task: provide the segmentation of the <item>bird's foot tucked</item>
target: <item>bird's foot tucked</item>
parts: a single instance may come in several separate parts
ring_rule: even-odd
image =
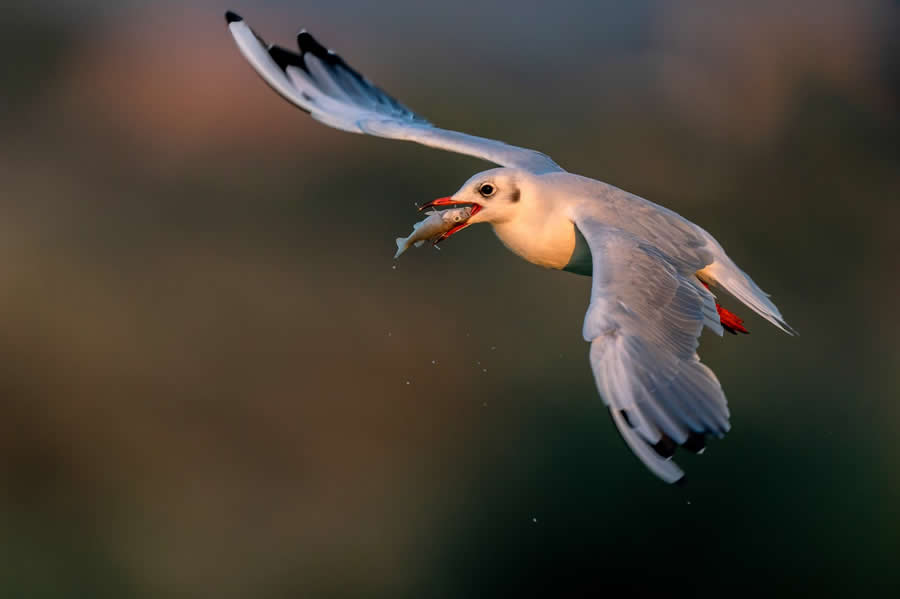
[[[723,328],[729,332],[735,335],[739,332],[746,334],[750,333],[743,325],[743,320],[733,313],[723,307],[716,301],[716,308],[720,318],[720,322]],[[709,289],[709,285],[705,282],[701,281],[706,288]]]
[[[746,334],[750,333],[743,325],[743,320],[738,317],[734,314],[717,303],[716,306],[720,318],[720,322],[723,328],[729,332],[736,335],[739,332]]]

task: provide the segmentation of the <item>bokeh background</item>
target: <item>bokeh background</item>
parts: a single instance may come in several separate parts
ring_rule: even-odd
[[[900,351],[898,347],[900,161],[900,7],[897,2],[852,0],[526,3],[464,0],[443,3],[278,0],[118,1],[35,0],[1,3],[0,138],[0,597],[400,597],[581,596],[805,591],[844,596],[900,590]],[[802,336],[790,339],[741,307],[752,336],[702,339],[701,354],[726,386],[734,430],[701,456],[680,456],[691,480],[683,489],[664,485],[647,472],[620,441],[595,390],[580,332],[590,280],[535,268],[504,250],[487,227],[473,227],[435,251],[425,247],[393,261],[394,240],[418,218],[413,204],[446,195],[487,164],[466,157],[326,129],[282,101],[259,81],[232,44],[221,16],[234,8],[268,39],[289,46],[301,25],[407,104],[437,124],[542,149],[570,170],[604,180],[670,207],[707,228],[775,300]]]

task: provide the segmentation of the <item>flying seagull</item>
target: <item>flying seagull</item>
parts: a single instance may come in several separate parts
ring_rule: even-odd
[[[704,326],[720,336],[725,332],[746,332],[741,320],[718,304],[709,287],[722,288],[787,334],[795,334],[767,295],[732,261],[711,234],[671,210],[597,180],[569,173],[544,154],[498,141],[438,128],[384,92],[304,31],[297,34],[298,52],[266,43],[235,13],[227,12],[227,26],[243,55],[265,82],[288,101],[325,125],[346,131],[408,141],[480,158],[501,167],[474,174],[454,195],[434,200],[423,207],[462,205],[471,207],[471,216],[443,237],[476,223],[489,222],[503,244],[530,263],[592,277],[591,298],[583,326],[583,338],[590,343],[590,361],[598,390],[625,442],[650,470],[667,483],[679,482],[685,474],[671,458],[678,445],[696,453],[704,450],[706,436],[721,438],[730,429],[728,404],[718,379],[697,355],[698,339]]]

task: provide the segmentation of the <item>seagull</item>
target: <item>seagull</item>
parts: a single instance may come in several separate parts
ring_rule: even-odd
[[[425,204],[422,209],[444,206],[471,206],[471,217],[444,234],[442,240],[475,223],[489,223],[502,243],[515,254],[537,265],[592,277],[591,297],[583,325],[583,338],[590,343],[589,359],[598,391],[625,443],[650,471],[667,483],[683,482],[684,472],[672,459],[678,446],[700,454],[708,437],[721,438],[730,430],[730,414],[722,387],[711,369],[701,362],[696,352],[704,327],[716,334],[747,332],[742,320],[718,304],[711,289],[722,289],[786,333],[795,334],[766,293],[732,261],[711,234],[671,210],[603,182],[567,172],[544,153],[434,126],[382,90],[303,30],[297,35],[297,52],[264,42],[235,12],[226,12],[226,24],[240,51],[261,78],[282,97],[323,124],[349,132],[414,142],[431,147],[472,156],[500,166],[472,176],[455,194]]]

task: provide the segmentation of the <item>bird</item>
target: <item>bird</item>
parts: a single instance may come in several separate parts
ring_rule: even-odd
[[[747,332],[742,320],[719,304],[712,290],[724,290],[785,333],[795,334],[768,295],[734,263],[711,234],[673,211],[604,182],[568,172],[543,153],[494,140],[437,127],[380,89],[303,29],[297,36],[297,51],[266,43],[237,13],[226,12],[226,25],[244,58],[274,91],[321,123],[343,131],[417,143],[478,158],[498,166],[473,175],[454,194],[426,203],[421,209],[445,206],[470,206],[471,217],[444,234],[442,240],[473,224],[488,223],[506,248],[533,264],[591,277],[591,295],[581,334],[590,345],[589,360],[598,392],[624,442],[651,472],[667,483],[683,483],[685,474],[672,458],[679,447],[695,453],[704,452],[707,438],[722,438],[730,429],[730,412],[721,384],[696,353],[703,328],[717,334]]]

